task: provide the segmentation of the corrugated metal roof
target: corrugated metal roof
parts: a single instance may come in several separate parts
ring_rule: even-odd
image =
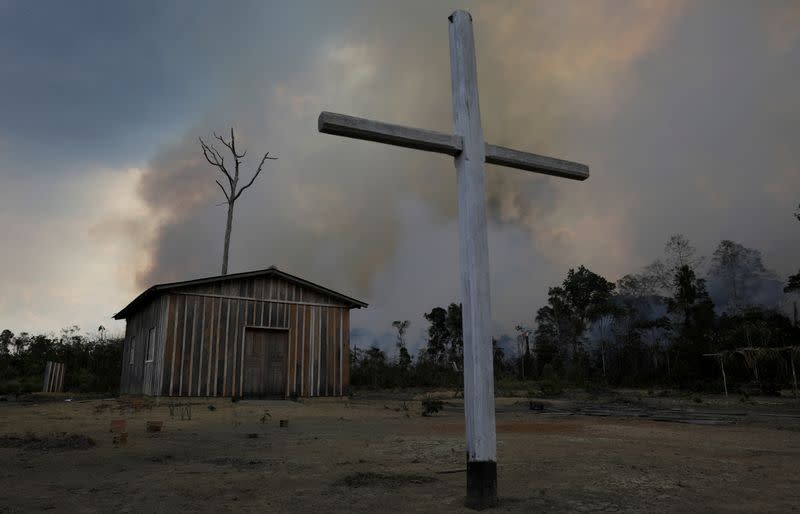
[[[309,288],[331,295],[349,304],[354,308],[366,308],[369,304],[282,271],[273,265],[268,268],[261,270],[209,277],[178,282],[159,284],[152,286],[139,295],[125,307],[112,317],[116,319],[126,319],[129,313],[155,296],[165,291],[191,286],[227,280],[233,280],[261,276],[274,275]]]

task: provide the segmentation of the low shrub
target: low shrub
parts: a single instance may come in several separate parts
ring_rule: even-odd
[[[423,399],[421,403],[423,408],[422,415],[426,417],[430,416],[442,410],[443,406],[443,402],[440,400],[428,397]]]

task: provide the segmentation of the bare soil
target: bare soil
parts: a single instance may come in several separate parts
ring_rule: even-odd
[[[450,392],[440,393],[445,408],[430,417],[421,417],[421,395],[385,392],[359,395],[352,399],[315,399],[302,401],[241,401],[194,398],[190,419],[181,420],[178,408],[171,413],[166,401],[136,409],[116,399],[64,401],[66,396],[35,397],[25,401],[0,401],[0,512],[284,512],[410,512],[464,512],[465,462],[463,403]],[[800,402],[781,398],[701,398],[661,398],[629,390],[600,397],[574,394],[558,399],[541,399],[542,411],[531,410],[528,398],[497,398],[499,512],[794,512],[800,504]],[[128,443],[113,445],[110,423],[118,418],[127,420]],[[147,433],[147,421],[164,421],[162,432]]]

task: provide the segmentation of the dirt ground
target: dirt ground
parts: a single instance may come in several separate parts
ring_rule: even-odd
[[[0,402],[0,512],[223,512],[319,512],[348,511],[463,512],[465,457],[462,402],[443,392],[444,410],[429,417],[421,417],[420,395],[382,393],[338,399],[233,402],[220,399],[193,399],[191,420],[181,420],[177,409],[171,418],[167,402],[135,412],[114,399],[64,401],[67,397]],[[701,403],[686,399],[655,398],[633,393],[606,398],[541,400],[542,411],[531,410],[527,398],[498,398],[497,402],[499,511],[530,512],[795,512],[800,504],[800,403],[790,399],[703,398]],[[128,443],[114,446],[109,428],[112,419],[127,419]],[[164,421],[162,433],[147,433],[146,421]]]

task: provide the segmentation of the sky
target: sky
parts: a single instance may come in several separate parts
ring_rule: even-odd
[[[421,314],[460,299],[455,171],[453,158],[317,133],[317,115],[325,110],[446,132],[452,129],[447,16],[455,9],[469,9],[474,21],[481,115],[487,142],[589,164],[591,178],[579,183],[490,165],[486,169],[492,312],[495,337],[512,334],[515,324],[530,324],[551,286],[561,283],[568,269],[583,265],[613,281],[659,258],[670,235],[681,232],[707,257],[724,238],[761,251],[766,265],[783,280],[800,267],[800,225],[792,216],[800,197],[800,3],[735,1],[362,1],[313,2],[221,1],[0,1],[0,325],[16,332],[55,331],[74,324],[89,332],[102,325],[119,334],[125,326],[110,317],[151,284],[219,274],[226,215],[214,170],[203,159],[198,140],[235,127],[238,145],[249,150],[241,174],[249,178],[264,151],[276,157],[235,205],[229,272],[276,267],[366,301],[370,308],[352,311],[354,344],[390,343],[392,320],[409,319],[410,347],[418,347],[427,324]]]

